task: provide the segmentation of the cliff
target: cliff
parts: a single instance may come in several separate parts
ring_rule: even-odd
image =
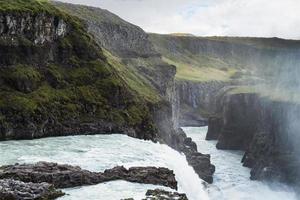
[[[156,140],[157,136],[157,130],[154,124],[154,120],[150,113],[151,106],[140,96],[126,83],[109,62],[103,51],[86,31],[82,21],[59,10],[45,1],[4,1],[0,8],[1,15],[0,26],[0,84],[1,99],[0,104],[0,139],[25,139],[64,135],[105,133],[120,132],[139,138]]]
[[[157,51],[162,54],[164,60],[168,63],[175,65],[177,69],[176,78],[176,82],[179,100],[178,103],[180,110],[179,121],[181,125],[196,126],[207,124],[208,117],[215,115],[217,108],[216,100],[227,88],[239,86],[249,86],[267,84],[278,86],[289,86],[298,83],[299,71],[294,69],[299,67],[299,63],[300,41],[287,40],[276,38],[258,38],[236,37],[199,37],[191,35],[183,34],[160,35],[151,33],[149,36]]]
[[[173,148],[185,154],[188,162],[195,170],[199,177],[206,181],[211,183],[213,180],[212,175],[214,172],[214,167],[210,162],[210,157],[197,152],[196,144],[181,131],[178,127],[178,114],[179,110],[178,103],[178,98],[175,86],[175,79],[176,67],[164,61],[159,53],[154,49],[153,45],[148,36],[142,29],[123,20],[109,11],[98,8],[53,2],[53,5],[62,10],[78,17],[83,20],[87,27],[89,32],[93,35],[98,44],[103,48],[108,56],[108,60],[116,69],[123,78],[127,84],[131,86],[137,93],[140,96],[151,102],[150,113],[157,131],[157,139],[167,144]],[[137,88],[137,83],[141,84]]]
[[[300,108],[298,103],[287,101],[278,101],[268,97],[263,97],[257,93],[229,93],[223,97],[221,105],[221,112],[218,118],[210,118],[209,131],[207,135],[207,139],[218,139],[217,148],[221,149],[238,150],[244,150],[245,154],[242,160],[244,166],[251,168],[251,179],[258,180],[263,180],[280,181],[295,185],[299,185],[299,174],[298,170],[300,166],[297,146],[299,139],[298,129]]]
[[[200,177],[212,183],[213,166],[208,156],[198,153],[193,142],[186,135],[177,133],[177,109],[174,77],[176,72],[175,67],[163,61],[148,39],[148,35],[141,29],[102,9],[53,2],[32,0],[9,1],[5,0],[0,6],[1,17],[0,26],[0,54],[0,91],[1,95],[0,104],[0,140],[21,139],[29,139],[52,136],[87,134],[95,134],[122,133],[137,138],[163,142],[184,153],[187,157],[188,162],[195,168]]]

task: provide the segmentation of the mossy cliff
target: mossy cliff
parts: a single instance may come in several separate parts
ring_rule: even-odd
[[[33,0],[0,0],[0,55],[0,140],[17,139],[28,139],[51,136],[90,134],[122,133],[137,138],[163,142],[186,155],[188,161],[202,179],[212,182],[214,167],[210,162],[209,156],[198,153],[195,143],[182,132],[178,133],[176,129],[175,79],[176,67],[163,61],[160,55],[155,50],[147,35],[142,29],[123,20],[105,10],[83,6],[53,2]]]
[[[1,0],[0,9],[0,84],[0,139],[26,139],[51,136],[81,134],[110,133],[125,133],[138,138],[149,139],[155,139],[157,132],[150,112],[151,102],[147,101],[128,85],[118,73],[112,63],[108,62],[107,57],[91,35],[86,32],[82,21],[59,10],[46,1],[24,0],[11,1],[7,0]]]
[[[175,86],[174,77],[176,72],[175,67],[163,61],[159,53],[155,50],[146,33],[141,28],[127,22],[110,12],[99,8],[56,2],[51,3],[61,10],[77,17],[84,21],[90,34],[92,34],[97,42],[104,50],[107,59],[130,88],[147,101],[154,105],[151,113],[158,127],[158,131],[161,139],[168,140],[175,131],[173,127],[176,127],[177,121],[177,115],[175,107]]]

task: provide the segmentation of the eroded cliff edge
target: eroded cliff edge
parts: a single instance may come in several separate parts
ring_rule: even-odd
[[[299,119],[300,107],[298,103],[273,99],[269,97],[263,97],[259,94],[255,93],[229,93],[223,97],[220,116],[216,118],[211,119],[209,125],[210,130],[207,137],[218,140],[217,148],[221,149],[240,150],[246,151],[242,161],[243,165],[251,168],[251,179],[258,180],[279,181],[294,185],[299,186],[299,167],[300,167],[298,147],[299,135]]]

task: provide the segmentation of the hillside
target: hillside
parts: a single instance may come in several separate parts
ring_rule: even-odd
[[[265,79],[271,77],[275,79],[282,75],[282,69],[289,71],[299,64],[300,41],[279,39],[280,38],[254,38],[232,37],[202,37],[188,36],[168,35],[150,34],[150,38],[158,52],[162,54],[165,60],[170,63],[174,64],[178,67],[177,80],[189,80],[198,82],[207,81],[226,81],[244,78],[249,78],[254,79],[261,78]]]
[[[0,9],[1,14],[0,21],[0,72],[0,97],[0,128],[1,132],[0,139],[25,139],[52,136],[88,133],[109,133],[114,132],[125,133],[139,138],[152,139],[157,137],[156,128],[150,111],[152,102],[138,93],[118,72],[116,68],[117,64],[111,62],[106,52],[96,43],[91,35],[86,32],[85,27],[82,21],[61,11],[46,1],[26,0],[11,1],[7,0],[1,0]],[[134,82],[136,86],[140,82]]]

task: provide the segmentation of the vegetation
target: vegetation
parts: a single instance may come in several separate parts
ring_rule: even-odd
[[[58,10],[46,1],[30,0],[18,0],[14,1],[0,0],[0,12],[44,12],[60,18],[67,22],[69,31],[66,36],[55,41],[55,45],[47,46],[46,50],[40,51],[41,47],[28,40],[26,44],[20,42],[22,49],[19,45],[0,44],[0,48],[9,47],[12,52],[8,55],[3,55],[1,59],[12,59],[12,64],[8,66],[0,66],[0,127],[21,129],[32,124],[39,126],[46,120],[51,119],[61,123],[72,120],[79,122],[77,123],[100,121],[111,122],[120,127],[125,127],[129,126],[134,128],[147,127],[150,134],[155,134],[155,128],[152,123],[147,99],[152,101],[157,100],[151,88],[144,87],[144,83],[139,81],[132,72],[128,72],[118,61],[106,52],[105,55],[90,35],[86,32],[82,23],[78,18],[70,16]],[[47,60],[51,52],[58,52],[51,61]],[[41,57],[46,59],[38,62],[33,57]],[[25,38],[18,38],[21,42]]]
[[[164,61],[177,67],[176,79],[179,80],[186,80],[195,82],[199,82],[220,81],[229,81],[235,75],[237,71],[236,70],[231,68],[227,69],[228,68],[220,69],[209,67],[198,67],[184,63],[176,62],[167,58],[163,57]]]
[[[154,103],[160,101],[160,97],[156,90],[149,84],[146,83],[140,75],[131,68],[128,67],[123,64],[118,57],[116,57],[109,53],[108,51],[104,50],[104,54],[106,55],[108,61],[114,68],[118,73],[118,74],[126,83],[132,90],[136,92],[136,94],[148,101]]]
[[[35,13],[42,12],[46,12],[50,14],[54,14],[52,13],[55,12],[56,9],[53,10],[53,7],[49,6],[49,4],[47,4],[48,0],[0,0],[0,12],[30,12]]]
[[[150,38],[158,52],[162,54],[167,62],[175,65],[178,68],[177,79],[182,80],[190,80],[198,82],[207,81],[229,81],[233,79],[251,79],[253,78],[272,79],[276,82],[277,77],[281,75],[283,68],[288,69],[284,71],[296,71],[299,64],[299,57],[294,53],[300,49],[300,41],[287,40],[276,38],[258,38],[236,37],[198,37],[184,34],[178,35],[179,34],[166,35],[150,34]],[[291,77],[294,73],[288,74],[286,75]]]

